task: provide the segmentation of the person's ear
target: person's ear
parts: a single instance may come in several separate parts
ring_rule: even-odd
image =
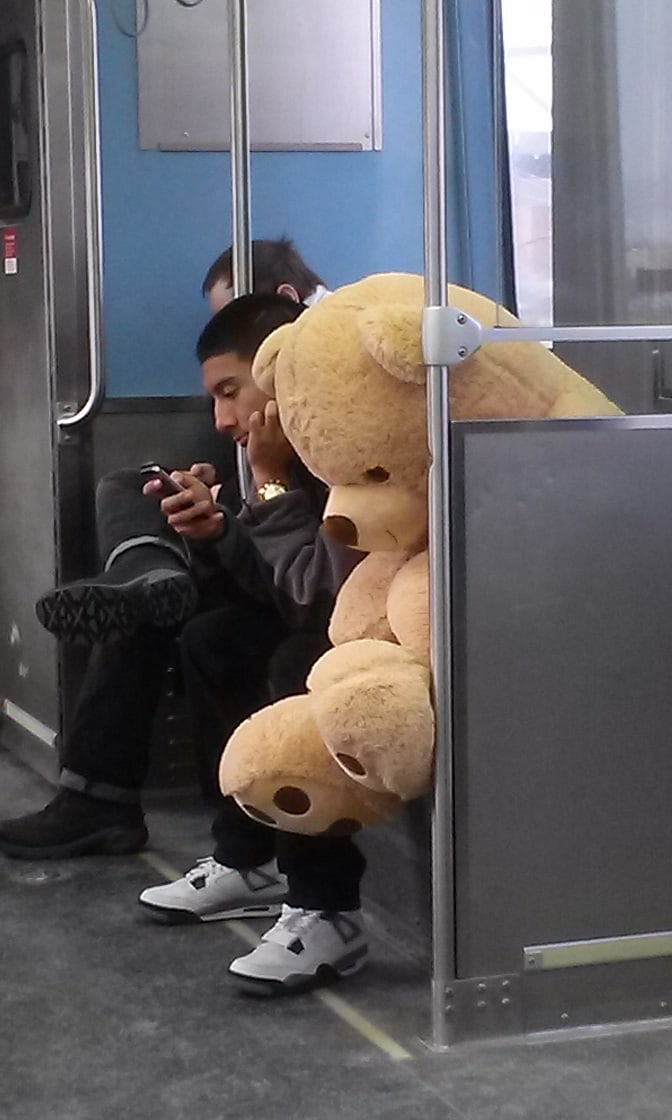
[[[278,285],[275,291],[278,295],[284,296],[291,299],[295,302],[301,302],[301,299],[297,290],[291,285],[287,283],[283,283]]]
[[[286,323],[281,325],[263,340],[256,352],[252,366],[252,377],[256,384],[270,397],[274,397],[276,366],[283,343],[288,344],[293,333],[294,323]]]

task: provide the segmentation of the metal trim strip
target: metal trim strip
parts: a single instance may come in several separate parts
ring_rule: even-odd
[[[523,966],[526,971],[542,971],[588,965],[618,963],[672,956],[672,931],[660,931],[650,933],[530,946],[523,949]]]

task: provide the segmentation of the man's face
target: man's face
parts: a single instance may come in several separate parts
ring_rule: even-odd
[[[208,358],[202,365],[203,386],[213,399],[214,422],[217,431],[231,435],[239,444],[246,446],[250,416],[257,411],[263,412],[266,404],[270,398],[254,383],[251,373],[251,361],[232,352]]]

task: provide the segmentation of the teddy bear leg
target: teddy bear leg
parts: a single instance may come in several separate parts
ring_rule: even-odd
[[[308,678],[319,733],[335,761],[356,782],[372,791],[392,793],[404,800],[419,796],[430,787],[434,736],[434,721],[429,689],[429,671],[410,652],[395,644],[371,640],[361,640],[337,647],[327,653],[315,664]]]
[[[296,696],[282,700],[256,713],[237,728],[227,744],[220,763],[220,788],[225,795],[232,795],[248,815],[269,826],[286,831],[310,835],[347,835],[392,816],[400,804],[399,798],[390,793],[369,790],[355,784],[330,756],[319,734],[309,696]]]

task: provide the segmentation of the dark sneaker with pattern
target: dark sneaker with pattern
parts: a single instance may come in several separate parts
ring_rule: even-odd
[[[40,598],[36,604],[37,617],[44,628],[65,642],[84,645],[112,642],[131,636],[141,626],[147,624],[160,628],[178,627],[195,612],[197,601],[197,590],[189,573],[183,569],[159,569],[130,578],[113,566],[108,572],[55,588]]]
[[[43,810],[12,820],[0,821],[0,850],[10,857],[20,859],[54,859],[97,854],[124,855],[138,851],[147,843],[148,835],[141,806],[99,800],[71,790],[62,790]]]

